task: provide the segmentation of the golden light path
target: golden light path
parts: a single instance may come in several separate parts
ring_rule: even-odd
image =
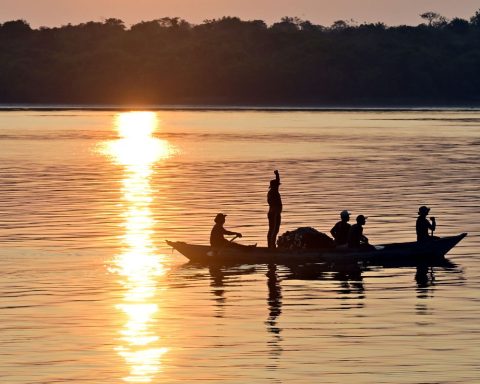
[[[129,112],[118,114],[115,119],[115,125],[120,138],[105,145],[104,152],[118,164],[124,166],[123,191],[125,209],[123,222],[125,230],[122,240],[124,251],[115,258],[111,270],[121,276],[125,291],[122,303],[116,307],[125,314],[127,320],[120,332],[119,343],[115,350],[125,361],[130,372],[124,381],[136,383],[141,382],[152,382],[156,374],[161,371],[161,358],[169,349],[160,345],[160,338],[152,329],[155,314],[160,308],[154,300],[159,279],[166,271],[152,241],[152,236],[154,222],[150,207],[153,197],[150,180],[153,171],[152,167],[155,162],[170,157],[173,151],[167,141],[154,138],[153,134],[159,123],[155,112]]]

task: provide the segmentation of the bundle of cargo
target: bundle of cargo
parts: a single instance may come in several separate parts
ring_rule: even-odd
[[[278,237],[277,244],[278,248],[294,250],[307,249],[330,249],[335,248],[334,240],[324,233],[318,231],[311,227],[302,227],[292,231],[288,231]]]

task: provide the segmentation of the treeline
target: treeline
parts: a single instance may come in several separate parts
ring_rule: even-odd
[[[432,11],[423,14],[424,23],[417,26],[401,26],[389,27],[381,23],[356,25],[352,22],[338,21],[328,28],[300,19],[287,17],[269,27],[261,20],[244,21],[234,17],[208,20],[197,26],[178,18],[165,18],[139,23],[127,28],[121,20],[116,19],[50,28],[33,29],[23,19],[0,24],[0,103],[157,104],[379,104],[480,103],[480,9],[469,20],[459,19],[448,20]]]

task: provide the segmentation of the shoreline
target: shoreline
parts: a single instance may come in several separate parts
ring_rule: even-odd
[[[339,111],[350,112],[373,111],[393,112],[398,111],[416,111],[420,112],[425,111],[459,111],[457,112],[468,111],[473,112],[480,111],[480,105],[400,105],[396,106],[388,105],[340,105],[336,106],[332,105],[324,106],[300,105],[243,105],[187,104],[147,105],[125,105],[105,104],[99,105],[77,104],[0,104],[0,112],[29,111],[140,111],[211,111],[226,112],[233,111],[238,112],[247,111],[270,112],[330,112]]]

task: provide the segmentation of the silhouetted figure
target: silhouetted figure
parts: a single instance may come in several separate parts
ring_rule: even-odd
[[[268,243],[268,248],[272,249],[276,249],[276,239],[280,228],[281,220],[281,213],[283,207],[281,197],[279,191],[280,182],[280,178],[278,170],[274,171],[276,178],[270,181],[270,185],[269,190],[267,195],[267,199],[269,206],[268,217],[269,225],[269,229],[267,237]]]
[[[359,215],[356,219],[356,223],[351,226],[348,237],[348,248],[357,248],[368,249],[372,248],[368,242],[368,238],[363,235],[363,227],[366,223],[367,218],[363,215]]]
[[[214,226],[211,231],[210,240],[210,244],[213,248],[220,249],[227,247],[247,247],[242,245],[234,243],[226,239],[225,239],[224,235],[233,235],[240,238],[243,237],[241,233],[234,232],[226,230],[223,226],[225,222],[226,215],[220,213],[216,215],[214,220],[216,224]]]
[[[436,227],[435,217],[431,217],[431,223],[427,218],[430,208],[423,206],[419,207],[418,216],[416,224],[417,241],[422,241],[429,240],[434,238],[433,233]],[[433,234],[429,234],[429,230],[431,230]]]
[[[348,237],[351,226],[348,222],[350,218],[350,214],[346,209],[340,213],[341,221],[337,222],[330,232],[334,238],[336,246],[348,244]]]

